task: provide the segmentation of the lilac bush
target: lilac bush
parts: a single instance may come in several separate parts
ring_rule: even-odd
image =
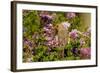
[[[73,60],[90,59],[91,57],[91,32],[90,28],[92,27],[87,27],[85,28],[81,27],[81,20],[82,21],[80,13],[70,12],[61,12],[43,11],[25,10],[23,10],[23,62],[39,62],[50,61],[67,60]],[[87,30],[83,31],[81,29],[85,29]],[[80,30],[79,28],[80,26],[81,28]]]

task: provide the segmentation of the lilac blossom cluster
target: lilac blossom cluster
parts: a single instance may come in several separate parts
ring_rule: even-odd
[[[46,28],[45,26],[44,29],[44,33],[46,41],[46,45],[54,47],[53,46],[59,45],[58,44],[57,38],[56,40],[55,38],[55,34],[54,30],[56,29],[54,29],[52,24],[47,24]]]
[[[89,37],[91,33],[90,29],[88,29],[86,32],[81,32],[75,29],[70,32],[69,32],[69,35],[71,39],[73,39],[73,41],[75,41],[78,40],[78,37],[81,39],[79,40],[80,46],[81,47],[79,51],[77,47],[75,47],[72,49],[72,51],[74,55],[77,55],[78,53],[79,52],[80,56],[81,59],[89,59],[91,57],[91,48],[85,47],[87,41],[86,40],[85,38]],[[83,36],[83,37],[79,37],[80,35]],[[85,35],[85,38],[83,38],[84,36]],[[86,34],[87,32],[88,34]],[[85,34],[82,34],[85,33]]]
[[[72,12],[68,12],[66,16],[67,16],[68,19],[72,19],[73,18],[76,16],[76,13]]]
[[[80,51],[80,57],[84,59],[90,58],[91,56],[91,48],[81,48]]]
[[[48,48],[50,49],[52,47],[56,47],[58,44],[58,38],[55,36],[56,34],[55,35],[56,31],[52,23],[50,22],[53,20],[53,16],[47,13],[41,13],[40,16],[42,19],[42,20],[44,23],[43,29],[44,33],[43,34],[46,40],[45,44],[50,47]]]
[[[78,37],[78,33],[77,29],[73,29],[75,30],[72,30],[69,34],[70,37],[74,39],[76,39]]]

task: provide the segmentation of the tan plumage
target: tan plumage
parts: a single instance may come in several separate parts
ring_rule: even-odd
[[[65,28],[64,24],[65,23],[68,24],[70,23],[67,22],[66,22],[59,24],[58,25],[58,34],[59,40],[62,46],[65,46],[67,44],[68,40],[68,27],[66,26]]]

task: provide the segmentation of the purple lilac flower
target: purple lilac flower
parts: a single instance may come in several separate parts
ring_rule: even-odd
[[[53,24],[48,24],[47,26],[51,28],[53,27]]]
[[[78,51],[78,49],[77,48],[73,48],[72,51],[74,55],[77,55]]]
[[[67,18],[70,19],[75,17],[77,15],[73,12],[68,12],[67,14]]]
[[[45,14],[40,14],[40,17],[50,19],[52,19],[52,16]]]
[[[48,23],[50,24],[45,24],[45,26],[44,27],[48,29],[52,29],[53,28],[53,24]]]
[[[84,59],[90,58],[91,54],[91,48],[81,48],[80,51],[80,57]]]
[[[29,46],[32,47],[33,45],[31,41],[29,41]]]
[[[59,44],[58,42],[58,38],[56,36],[53,41],[54,48],[55,47]]]
[[[28,40],[29,39],[25,39],[23,42],[25,46],[26,44],[29,48],[30,49],[34,48],[33,47],[33,45],[32,41]]]
[[[25,36],[23,40],[24,42],[28,41],[28,40]]]
[[[24,44],[28,44],[30,42],[26,39],[22,42],[24,42]]]
[[[45,30],[43,31],[48,31],[50,30],[46,27],[42,28]]]
[[[52,45],[52,41],[47,41],[46,44],[47,46],[51,46]]]
[[[47,14],[40,14],[41,20],[43,21],[45,21],[43,22],[47,24],[52,22],[53,17],[51,15]]]
[[[52,40],[52,37],[48,36],[46,36],[45,39],[49,41]]]
[[[45,24],[44,28],[43,29],[45,30],[48,29],[46,30],[51,29],[53,28],[53,24]]]
[[[80,44],[82,47],[85,43],[85,42],[83,38],[81,39],[80,40]]]
[[[49,23],[50,24],[45,24],[45,26],[43,28],[44,32],[44,36],[46,40],[45,44],[50,47],[55,47],[58,43],[57,44],[58,40],[57,42],[57,37],[55,37],[55,30],[53,26],[53,24]]]
[[[52,46],[53,43],[52,39],[53,41],[53,37],[50,35],[54,34],[51,32],[53,31],[52,28],[52,24],[47,24],[47,25],[43,27],[44,31],[44,35],[46,40],[46,45],[51,46]]]
[[[72,30],[69,34],[71,38],[76,39],[78,36],[78,32],[75,28],[74,30]]]
[[[58,41],[54,39],[52,40],[50,40],[45,43],[49,46],[56,47],[58,45]]]
[[[47,36],[52,34],[52,29],[48,29],[47,27],[42,28],[44,29],[44,34]]]

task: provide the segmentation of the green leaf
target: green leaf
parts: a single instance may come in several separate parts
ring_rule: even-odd
[[[67,60],[74,60],[74,56],[69,56],[71,57],[66,57]]]

